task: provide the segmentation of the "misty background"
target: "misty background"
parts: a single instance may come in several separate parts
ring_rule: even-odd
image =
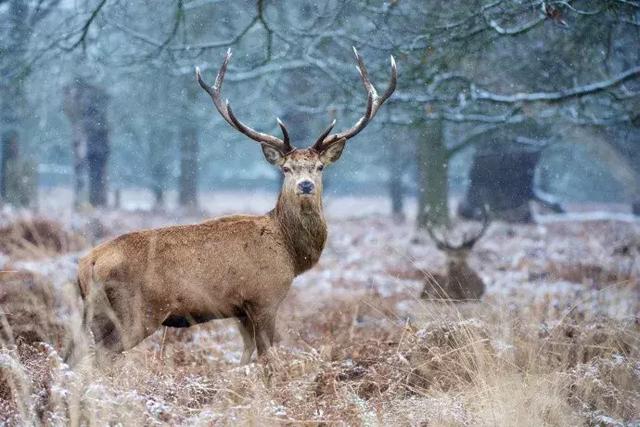
[[[640,426],[640,0],[0,0],[0,425],[319,425]],[[210,242],[196,247],[192,237],[204,227],[124,234],[230,214],[262,214],[274,209],[282,173],[266,161],[259,145],[227,124],[195,79],[196,66],[211,86],[229,48],[233,53],[221,93],[239,120],[258,131],[282,137],[276,118],[283,119],[295,147],[310,147],[334,118],[336,134],[352,127],[365,112],[367,97],[354,60],[353,46],[364,59],[371,81],[382,94],[391,78],[391,55],[397,63],[398,87],[362,132],[348,141],[340,159],[323,172],[327,237],[291,241],[301,223],[324,227],[325,217],[294,222],[257,218],[255,223],[275,224],[261,242],[212,221]],[[265,357],[238,369],[244,349],[235,319],[219,320],[173,329],[171,318],[202,321],[231,298],[247,299],[229,312],[241,316],[263,306],[260,295],[295,269],[272,243],[289,248],[294,259],[324,249],[315,267],[295,278],[277,313],[277,342]],[[128,305],[150,318],[171,307],[184,307],[138,345],[104,365],[95,356],[94,341],[120,335],[116,326],[138,330],[134,316],[117,316]],[[93,300],[114,326],[107,334],[85,333],[94,310],[82,298]],[[77,278],[86,253],[106,261],[92,266],[89,295]],[[76,366],[63,360],[76,341],[89,358]],[[222,244],[239,260],[237,267],[216,257]],[[189,284],[185,278],[210,267],[215,271]]]
[[[131,2],[122,0],[0,0],[0,136],[2,145],[0,193],[4,204],[43,210],[40,200],[65,187],[73,196],[63,202],[72,207],[126,207],[197,210],[215,192],[278,191],[280,173],[265,161],[258,146],[225,123],[194,79],[196,65],[211,85],[228,47],[235,52],[222,90],[239,118],[257,130],[280,136],[276,116],[286,123],[295,146],[310,146],[334,117],[339,131],[348,128],[363,114],[366,98],[353,60],[352,45],[359,50],[379,91],[385,89],[390,73],[389,55],[398,62],[398,89],[375,119],[347,148],[341,160],[326,172],[325,193],[385,200],[385,211],[425,224],[427,213],[433,221],[446,222],[450,212],[473,218],[486,203],[495,217],[511,221],[531,221],[533,205],[551,213],[597,209],[640,214],[640,4],[630,0],[570,1],[495,0],[491,1],[286,1],[152,0]]]

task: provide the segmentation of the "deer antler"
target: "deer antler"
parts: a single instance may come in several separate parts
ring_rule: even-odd
[[[388,86],[382,96],[378,95],[377,91],[371,82],[363,60],[354,46],[353,49],[357,63],[357,67],[367,94],[367,101],[365,114],[358,120],[354,126],[347,130],[336,134],[329,135],[335,123],[335,119],[332,123],[322,134],[313,145],[312,148],[318,151],[325,149],[333,143],[343,138],[348,139],[355,136],[366,127],[369,122],[375,115],[380,107],[392,94],[395,90],[397,81],[397,69],[394,57],[390,56],[391,68],[391,78]]]
[[[457,245],[451,243],[446,236],[438,237],[433,228],[433,224],[431,221],[427,221],[426,228],[429,235],[436,244],[439,249],[453,251],[464,249],[471,249],[475,244],[484,234],[488,228],[490,221],[487,207],[483,204],[482,209],[482,227],[475,235],[471,236],[464,234],[461,243]]]
[[[222,101],[220,92],[229,61],[232,55],[230,47],[226,54],[222,65],[216,77],[213,87],[204,82],[201,76],[199,67],[196,67],[196,77],[199,84],[210,96],[217,110],[227,122],[237,130],[252,139],[260,143],[274,148],[278,150],[283,154],[293,151],[294,147],[290,144],[288,132],[283,122],[277,117],[277,122],[283,133],[283,139],[254,130],[235,117],[228,100]]]

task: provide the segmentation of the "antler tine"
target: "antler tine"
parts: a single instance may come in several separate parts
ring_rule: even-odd
[[[362,58],[355,47],[353,47],[355,58],[357,63],[357,67],[364,87],[368,95],[366,112],[364,116],[358,120],[353,127],[345,131],[327,136],[325,135],[324,140],[320,143],[314,144],[314,148],[320,148],[325,147],[343,138],[349,139],[355,136],[366,127],[368,123],[375,115],[380,107],[392,94],[395,90],[397,82],[397,68],[395,60],[392,55],[390,58],[391,66],[391,78],[388,86],[382,96],[378,95],[377,91],[371,82],[366,67]]]
[[[355,57],[357,62],[356,67],[361,77],[362,82],[366,91],[374,94],[374,98],[377,98],[377,91],[373,85],[370,81],[367,69],[362,58],[355,47],[352,47],[353,51]]]
[[[378,95],[377,91],[371,82],[366,67],[362,58],[355,47],[353,48],[357,63],[357,68],[360,74],[365,90],[373,94],[374,101],[373,110],[370,119],[374,117],[380,107],[392,94],[395,90],[397,82],[397,68],[395,60],[393,56],[390,56],[391,68],[392,69],[391,78],[388,86],[382,96]]]
[[[476,235],[469,239],[465,236],[462,243],[460,247],[468,248],[468,249],[472,248],[479,239],[484,235],[490,224],[490,218],[488,213],[488,209],[487,205],[483,205],[481,210],[482,214],[482,226],[480,230],[476,234]]]
[[[214,82],[214,86],[212,87],[205,83],[201,75],[199,67],[196,67],[196,77],[199,84],[210,96],[215,106],[218,111],[228,123],[235,127],[228,114],[225,103],[221,100],[220,93],[221,88],[229,61],[232,55],[231,49],[228,49],[226,53],[225,57]]]
[[[287,151],[292,151],[293,149],[292,145],[291,145],[288,131],[285,125],[278,116],[276,119],[277,123],[281,130],[283,134],[283,142],[287,149]]]
[[[446,239],[446,238],[447,237],[443,238],[438,237],[433,229],[433,224],[429,219],[425,225],[425,226],[429,235],[434,242],[435,242],[437,247],[443,249],[452,249],[449,243]]]
[[[379,105],[383,103],[392,95],[396,88],[397,84],[397,67],[395,59],[391,54],[390,59],[391,67],[392,71],[390,80],[389,84],[387,88],[381,97]]]
[[[370,92],[368,92],[367,99],[366,110],[364,115],[358,120],[354,126],[346,131],[336,134],[326,136],[320,144],[316,144],[318,145],[317,149],[323,149],[327,147],[333,143],[344,138],[348,139],[353,137],[366,127],[371,118],[371,113],[373,110],[373,94]]]
[[[199,84],[210,96],[217,110],[226,121],[237,130],[252,139],[262,144],[270,146],[277,149],[285,154],[294,149],[290,143],[288,133],[283,123],[278,118],[278,124],[282,130],[284,137],[284,141],[278,138],[255,130],[246,125],[236,118],[232,111],[227,99],[224,103],[221,98],[221,89],[229,61],[232,55],[231,49],[228,49],[221,67],[216,77],[213,88],[205,83],[201,75],[200,69],[196,66],[196,77]]]
[[[324,140],[331,131],[335,125],[336,123],[336,119],[334,118],[330,124],[323,132],[318,138],[312,146],[312,149],[317,150],[315,151],[320,151],[321,148]]]
[[[425,226],[430,237],[435,242],[437,247],[443,250],[455,250],[456,248],[450,243],[445,235],[438,237],[435,232],[434,227],[434,223],[429,215],[430,207],[427,207],[425,212],[426,218],[426,222]]]

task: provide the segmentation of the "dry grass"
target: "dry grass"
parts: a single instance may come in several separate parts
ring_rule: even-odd
[[[355,424],[454,425],[601,425],[603,419],[636,422],[640,409],[640,329],[637,324],[602,319],[580,320],[568,319],[549,329],[540,328],[538,319],[512,318],[482,305],[423,307],[421,325],[403,324],[385,314],[391,302],[374,295],[376,302],[344,301],[318,315],[298,319],[304,335],[290,336],[261,363],[239,368],[236,360],[228,361],[218,343],[231,339],[238,352],[240,343],[233,330],[215,325],[206,325],[190,332],[170,330],[156,335],[139,348],[101,369],[88,365],[72,370],[62,363],[55,348],[21,339],[0,351],[0,405],[10,424],[24,422],[105,424],[109,423],[190,425],[199,424],[275,424],[283,422]]]
[[[88,359],[71,370],[60,358],[65,342],[54,337],[77,337],[71,325],[77,320],[77,301],[73,295],[49,288],[48,280],[24,274],[0,282],[0,305],[7,318],[0,353],[0,421],[8,425],[38,424],[67,425],[265,425],[296,424],[462,426],[495,426],[634,425],[640,422],[640,320],[619,311],[613,316],[593,311],[594,303],[617,304],[637,282],[614,286],[584,287],[576,274],[575,285],[586,292],[580,299],[571,294],[540,298],[498,293],[490,287],[484,302],[456,304],[424,302],[417,299],[421,282],[411,254],[385,258],[381,265],[371,265],[378,252],[401,254],[398,246],[378,248],[379,241],[395,245],[392,238],[371,236],[370,227],[364,226],[353,237],[332,243],[317,273],[293,288],[280,313],[279,328],[282,339],[265,360],[241,368],[238,364],[242,344],[232,322],[218,321],[184,330],[163,329],[108,365],[97,367]],[[478,257],[489,260],[479,268],[487,274],[487,267],[504,263],[491,249],[481,249]],[[362,278],[379,283],[396,283],[392,291],[383,285],[366,288],[356,282]],[[341,245],[361,251],[362,255],[345,257]],[[323,274],[330,275],[331,289],[310,282],[322,280]],[[513,263],[511,274],[516,278],[523,263]],[[556,261],[537,261],[534,267],[543,269]],[[411,261],[403,266],[399,259]]]
[[[605,287],[614,284],[626,284],[633,283],[635,278],[633,274],[633,263],[629,262],[629,264],[618,266],[614,269],[609,269],[600,265],[585,263],[555,262],[551,262],[546,273],[552,278],[558,280],[563,280],[575,283],[580,283],[594,288]]]
[[[22,259],[38,259],[81,249],[85,244],[84,240],[80,235],[67,231],[57,222],[41,218],[21,219],[0,228],[0,252],[13,260]]]

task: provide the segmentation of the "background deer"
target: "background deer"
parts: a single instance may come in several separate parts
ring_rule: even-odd
[[[335,119],[310,148],[298,149],[291,144],[285,125],[278,119],[283,139],[256,131],[236,118],[228,101],[222,101],[220,92],[231,53],[229,49],[212,88],[204,82],[197,68],[196,75],[198,83],[210,95],[217,110],[227,122],[237,130],[260,144],[266,160],[279,167],[285,176],[275,209],[262,216],[236,215],[209,220],[199,224],[138,231],[123,235],[98,246],[79,261],[78,285],[85,304],[85,323],[92,332],[98,349],[119,352],[133,347],[161,326],[186,327],[214,319],[237,318],[245,347],[240,363],[248,363],[256,347],[260,356],[273,343],[277,310],[296,276],[309,269],[319,260],[327,235],[322,203],[322,171],[324,167],[338,160],[347,140],[361,132],[395,90],[397,77],[395,61],[391,56],[391,80],[385,92],[380,96],[370,81],[362,59],[354,48],[358,69],[367,94],[366,112],[351,128],[339,133],[331,133]]]
[[[473,300],[480,299],[485,290],[485,284],[478,274],[468,265],[467,259],[476,242],[484,235],[490,223],[486,208],[483,211],[483,221],[481,229],[472,236],[463,235],[461,243],[456,245],[450,242],[445,236],[439,237],[431,223],[427,223],[427,230],[430,236],[436,244],[437,248],[446,254],[446,274],[435,273],[430,274],[425,283],[421,298],[432,299]]]

